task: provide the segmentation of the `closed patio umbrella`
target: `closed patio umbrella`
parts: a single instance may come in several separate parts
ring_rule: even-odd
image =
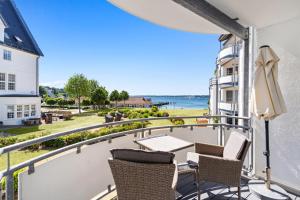
[[[251,96],[251,112],[259,119],[265,120],[266,149],[264,153],[266,157],[266,184],[269,190],[270,188],[270,160],[269,137],[269,121],[275,118],[281,114],[287,112],[286,107],[278,82],[278,66],[279,58],[275,53],[269,46],[265,45],[260,47],[258,56],[255,63],[256,64],[255,71],[254,79]]]

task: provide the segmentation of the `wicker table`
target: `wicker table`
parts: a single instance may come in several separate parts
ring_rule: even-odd
[[[193,146],[194,144],[175,137],[167,135],[160,135],[158,136],[153,136],[135,140],[135,144],[136,142],[141,147],[149,150],[156,151],[174,152]]]

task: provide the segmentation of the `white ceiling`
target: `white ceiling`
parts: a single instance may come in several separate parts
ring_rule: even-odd
[[[227,33],[224,30],[181,6],[171,0],[107,0],[116,6],[134,15],[143,19],[162,26],[184,31],[202,33]],[[294,18],[300,16],[300,0],[207,0],[213,5],[232,18],[239,18],[239,22],[245,26],[254,26],[259,29],[268,26],[289,20]]]

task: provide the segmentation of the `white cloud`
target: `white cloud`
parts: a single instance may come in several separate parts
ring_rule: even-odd
[[[59,88],[63,88],[65,86],[66,82],[65,80],[58,80],[56,81],[48,82],[40,83],[40,85],[45,86],[54,87]]]

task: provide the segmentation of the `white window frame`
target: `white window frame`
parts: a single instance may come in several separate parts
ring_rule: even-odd
[[[7,105],[7,119],[14,119],[15,117],[15,106],[13,105]],[[11,107],[13,108],[8,108]]]
[[[7,78],[8,80],[8,90],[13,91],[17,90],[16,89],[16,75],[14,74],[8,74]],[[13,84],[13,88],[12,90],[10,86],[12,86],[10,84]],[[11,76],[15,78],[12,80],[11,79],[10,75]]]
[[[17,105],[17,118],[23,118],[23,105]]]
[[[7,61],[11,61],[12,59],[12,52],[8,50],[5,50],[4,48],[3,53],[3,59]]]
[[[24,105],[24,115],[25,119],[26,117],[30,117],[30,105]],[[28,108],[28,109],[27,110],[27,108]]]
[[[6,90],[6,74],[4,73],[0,73],[0,84],[4,84],[4,88],[1,88],[0,86],[0,90]],[[4,77],[4,78],[2,81],[1,78],[2,74]]]
[[[36,116],[36,105],[32,104],[34,105],[31,105],[31,112],[30,113],[32,117],[35,116]]]

